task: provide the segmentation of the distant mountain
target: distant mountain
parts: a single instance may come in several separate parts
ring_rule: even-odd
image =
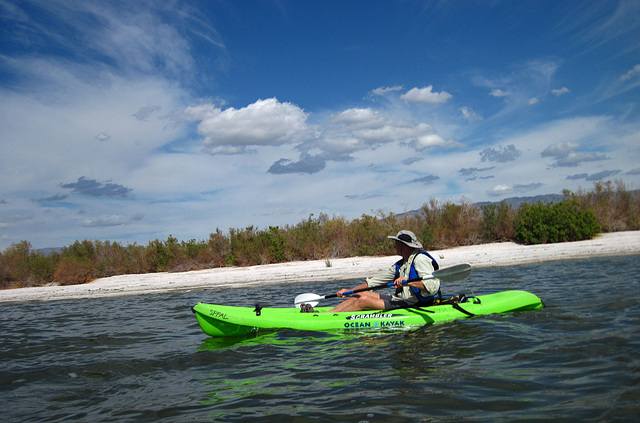
[[[61,247],[57,247],[55,248],[47,248],[35,249],[34,251],[41,254],[46,257],[50,256],[50,255],[55,253],[59,253],[63,252]]]
[[[494,202],[481,202],[475,203],[476,206],[481,207],[492,204],[497,205],[501,203],[501,202],[505,202],[510,205],[513,209],[517,209],[522,203],[536,204],[541,201],[544,204],[561,202],[565,199],[563,195],[557,194],[547,194],[545,195],[541,195],[529,197],[514,197],[506,198],[500,201]]]
[[[515,211],[523,203],[535,204],[539,201],[545,204],[552,202],[556,203],[565,200],[564,196],[559,194],[547,194],[545,195],[541,195],[529,197],[514,197],[506,198],[502,200],[494,202],[479,202],[473,204],[479,207],[483,207],[489,205],[498,205],[503,201],[510,205]],[[400,218],[404,215],[413,215],[422,214],[421,210],[413,210],[397,214]]]

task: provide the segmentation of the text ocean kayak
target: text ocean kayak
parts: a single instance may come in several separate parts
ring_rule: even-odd
[[[203,332],[212,337],[234,336],[247,334],[261,330],[293,329],[298,330],[325,331],[363,329],[403,328],[420,326],[475,316],[509,312],[541,309],[543,305],[541,299],[535,295],[525,291],[506,291],[469,298],[469,302],[387,311],[370,311],[326,313],[332,307],[315,307],[316,313],[301,313],[299,308],[281,308],[241,307],[197,303],[192,309]]]

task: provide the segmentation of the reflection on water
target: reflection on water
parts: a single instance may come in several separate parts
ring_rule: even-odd
[[[208,338],[201,332],[190,309],[198,301],[252,306],[254,301],[243,290],[227,289],[132,297],[0,305],[0,354],[0,401],[4,421],[232,421],[290,421],[294,416],[302,420],[367,422],[388,421],[400,422],[456,420],[487,421],[635,421],[640,413],[640,343],[637,330],[640,321],[639,256],[630,256],[475,270],[468,280],[447,286],[447,292],[489,293],[511,289],[526,289],[542,297],[548,307],[538,311],[488,316],[407,330],[392,330],[381,333],[286,331],[262,332],[235,338]],[[289,306],[298,292],[334,292],[344,281],[267,287],[259,291],[263,306]]]

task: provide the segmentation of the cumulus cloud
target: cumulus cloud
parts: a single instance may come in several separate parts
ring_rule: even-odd
[[[516,160],[523,153],[512,144],[510,144],[505,147],[491,148],[487,148],[479,153],[482,161],[497,162],[502,163]]]
[[[565,157],[576,150],[580,145],[579,143],[570,141],[551,145],[544,150],[541,154],[542,157]]]
[[[310,135],[309,129],[306,123],[307,114],[297,106],[287,102],[281,103],[275,98],[259,100],[249,106],[238,109],[232,107],[224,110],[219,109],[212,105],[205,105],[186,108],[185,115],[192,120],[199,120],[198,131],[204,138],[203,143],[207,152],[213,155],[220,154],[241,154],[247,152],[247,147],[254,146],[276,146],[300,142]]]
[[[433,127],[425,123],[417,123],[410,121],[389,119],[379,112],[369,109],[349,109],[333,117],[332,122],[339,125],[340,132],[347,133],[357,141],[359,146],[374,146],[399,141],[408,143],[417,150],[433,147],[454,147],[459,145],[453,141],[448,140],[437,134]]]
[[[404,93],[399,96],[400,99],[408,103],[423,103],[435,105],[447,102],[452,96],[451,94],[445,91],[439,92],[434,92],[432,84],[422,88],[415,87]],[[372,100],[376,97],[383,97],[403,90],[405,86],[399,85],[389,87],[380,87],[373,90],[365,97]]]
[[[577,151],[580,146],[577,142],[568,141],[561,143],[551,145],[541,152],[541,157],[550,157],[555,159],[555,161],[552,165],[552,167],[575,167],[585,162],[591,162],[604,160],[608,159],[606,155],[594,153],[595,152],[579,152]]]
[[[406,102],[416,103],[439,104],[445,103],[447,101],[453,96],[445,91],[438,93],[432,91],[434,86],[430,85],[422,88],[413,88],[404,94],[399,97]]]
[[[388,144],[395,143],[413,148],[417,152],[434,148],[454,148],[460,146],[460,144],[437,133],[431,125],[405,120],[393,119],[376,110],[369,108],[353,108],[342,111],[331,116],[326,123],[315,131],[315,138],[306,141],[296,146],[301,152],[299,160],[292,160],[285,158],[278,160],[269,168],[268,172],[277,174],[292,173],[315,173],[324,169],[328,161],[350,161],[354,159],[353,154],[360,151],[372,150]]]
[[[406,126],[410,124],[407,122],[394,121],[388,118],[380,112],[370,108],[351,108],[338,113],[331,116],[329,124],[341,126],[344,131],[351,132],[362,130],[368,131],[390,126]]]
[[[410,142],[410,145],[416,149],[417,151],[421,151],[425,149],[437,147],[452,148],[461,146],[461,144],[454,141],[455,140],[447,139],[438,134],[433,133],[431,134],[426,134],[418,136],[415,140]]]
[[[274,162],[266,172],[274,174],[299,173],[315,173],[324,169],[328,161],[352,161],[356,152],[375,149],[383,145],[394,143],[411,147],[417,152],[433,148],[456,148],[460,144],[437,133],[432,126],[425,123],[392,118],[381,112],[370,108],[351,108],[336,113],[314,128],[307,124],[307,114],[300,108],[290,103],[283,103],[274,98],[258,101],[240,109],[230,108],[223,110],[210,103],[188,107],[184,113],[187,119],[198,122],[197,127],[206,151],[212,154],[242,154],[250,152],[249,147],[292,145],[301,153],[298,159],[284,157]]]
[[[112,183],[111,182],[101,183],[93,179],[88,179],[84,176],[79,178],[77,182],[58,185],[63,188],[71,189],[73,193],[95,197],[127,197],[129,193],[134,190],[121,185]]]

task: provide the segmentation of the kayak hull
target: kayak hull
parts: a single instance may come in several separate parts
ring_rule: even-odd
[[[316,313],[301,313],[298,308],[261,308],[228,306],[202,303],[197,303],[192,309],[203,332],[211,337],[238,336],[256,332],[260,330],[275,330],[284,329],[322,331],[349,330],[377,330],[391,328],[408,328],[490,314],[541,309],[543,305],[541,299],[535,295],[525,291],[505,291],[499,293],[477,296],[464,303],[384,311],[368,311],[329,313],[330,307],[315,307]]]

